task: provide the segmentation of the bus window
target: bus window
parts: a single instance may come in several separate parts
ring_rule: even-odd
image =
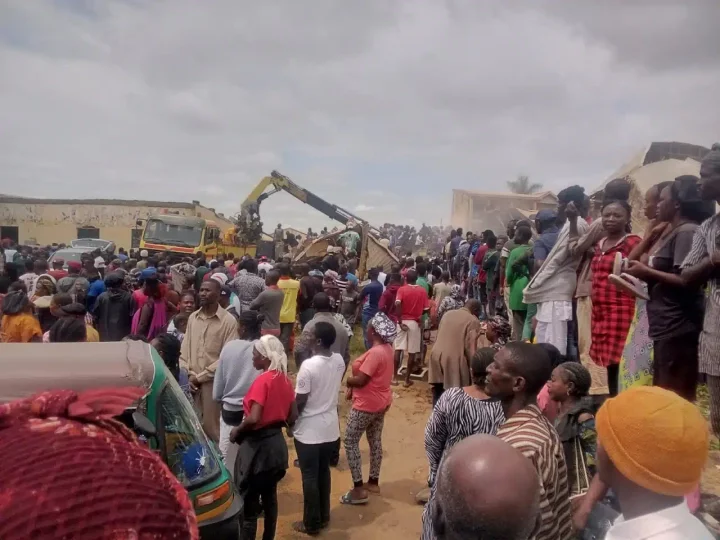
[[[150,242],[169,245],[174,245],[190,247],[195,247],[199,245],[201,241],[203,229],[202,227],[183,224],[168,223],[161,220],[154,219],[150,219],[147,224],[143,238],[145,242]]]
[[[206,231],[206,236],[205,243],[207,244],[211,244],[217,241],[217,240],[219,236],[219,229],[213,228],[207,228]]]

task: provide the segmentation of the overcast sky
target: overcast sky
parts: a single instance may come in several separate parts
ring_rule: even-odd
[[[3,0],[0,4],[0,193],[28,196],[134,198],[181,201],[197,200],[226,213],[235,213],[256,182],[275,168],[329,201],[355,211],[372,222],[448,224],[452,187],[502,192],[506,182],[521,173],[555,191],[574,182],[592,188],[651,140],[676,140],[708,146],[720,138],[720,1],[627,1],[335,0],[171,0],[163,1]],[[330,224],[322,215],[283,193],[263,202],[262,217],[268,231],[278,222],[302,229]]]

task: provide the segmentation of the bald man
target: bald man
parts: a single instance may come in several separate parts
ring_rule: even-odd
[[[440,467],[434,491],[423,515],[423,527],[422,540],[501,540],[528,540],[538,519],[540,485],[535,469],[522,453],[496,437],[488,435],[473,435],[454,446],[447,454]]]

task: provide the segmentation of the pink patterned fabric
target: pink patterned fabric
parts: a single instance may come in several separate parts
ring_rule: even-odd
[[[80,393],[66,390],[47,392],[0,406],[0,508],[0,537],[4,540],[47,540],[65,538],[76,540],[112,539],[135,539],[140,540],[161,539],[198,540],[197,520],[188,493],[158,456],[140,442],[128,428],[114,418],[142,397],[144,390],[136,388],[107,388]]]

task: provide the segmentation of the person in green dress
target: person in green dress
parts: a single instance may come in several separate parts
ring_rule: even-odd
[[[532,236],[531,227],[519,226],[516,231],[514,239],[515,247],[510,253],[506,266],[506,285],[509,289],[509,308],[512,312],[512,340],[521,340],[528,307],[523,301],[523,292],[530,279],[530,261],[531,247],[529,243]]]

